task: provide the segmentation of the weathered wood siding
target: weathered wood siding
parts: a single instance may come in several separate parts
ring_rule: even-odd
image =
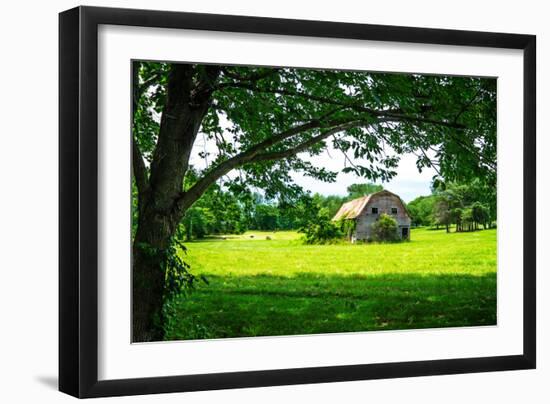
[[[382,193],[373,195],[361,213],[356,219],[356,228],[354,237],[352,237],[352,241],[361,240],[368,240],[372,239],[372,224],[376,222],[381,214],[385,213],[395,218],[398,224],[398,237],[402,238],[403,233],[402,229],[406,228],[406,235],[404,238],[410,239],[410,228],[411,222],[410,218],[405,210],[401,201],[396,195]],[[378,213],[372,213],[372,208],[378,208]],[[392,208],[398,209],[396,214],[392,213]]]

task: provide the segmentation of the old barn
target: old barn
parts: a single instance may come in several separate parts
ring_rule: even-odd
[[[394,217],[398,225],[398,237],[405,240],[410,240],[410,231],[411,219],[404,203],[399,196],[388,191],[384,190],[358,198],[343,204],[332,220],[334,221],[347,220],[353,220],[356,222],[355,229],[351,236],[351,241],[354,242],[358,240],[372,240],[372,232],[371,225],[377,221],[381,214],[385,213]]]

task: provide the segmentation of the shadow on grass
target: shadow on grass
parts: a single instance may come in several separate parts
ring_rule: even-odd
[[[496,274],[492,273],[480,276],[460,275],[436,275],[386,274],[378,276],[339,276],[320,274],[303,274],[291,277],[263,275],[249,276],[208,276],[211,285],[200,287],[188,296],[178,298],[170,305],[172,314],[165,339],[172,340],[308,334],[367,331],[491,325],[496,325]]]

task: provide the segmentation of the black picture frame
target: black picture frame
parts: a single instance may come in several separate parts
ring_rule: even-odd
[[[77,397],[96,397],[314,383],[525,369],[533,369],[536,365],[536,152],[535,122],[536,118],[536,36],[526,35],[388,26],[237,16],[142,10],[87,7],[78,7],[59,14],[59,304],[59,390]],[[524,51],[523,104],[523,173],[524,177],[523,246],[523,354],[506,356],[288,369],[98,381],[98,142],[97,136],[98,124],[98,28],[99,24],[151,27],[367,40],[413,43],[519,49]]]

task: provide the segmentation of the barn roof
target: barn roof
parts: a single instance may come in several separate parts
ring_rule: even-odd
[[[335,215],[332,220],[335,221],[343,219],[353,219],[360,215],[370,198],[374,194],[370,194],[365,196],[352,200],[343,204]]]
[[[408,212],[406,205],[399,196],[393,193],[386,190],[382,190],[353,200],[347,202],[342,205],[336,214],[332,219],[332,221],[337,221],[343,219],[354,219],[358,217],[364,209],[373,195],[383,194],[383,193],[392,195],[398,198],[407,214]]]

